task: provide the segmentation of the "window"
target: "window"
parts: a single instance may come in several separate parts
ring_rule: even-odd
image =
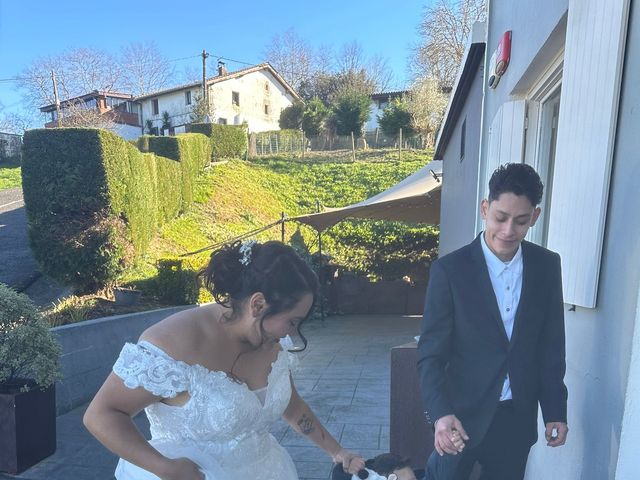
[[[270,108],[268,104],[265,104],[264,107],[264,113],[265,115],[269,115],[270,111]]]
[[[269,92],[270,86],[269,87],[269,83],[267,80],[265,83],[265,91],[268,92]]]
[[[240,99],[239,92],[232,92],[232,105],[239,106],[240,104]]]
[[[555,163],[556,145],[561,89],[557,88],[550,97],[541,102],[539,115],[538,138],[538,143],[536,155],[536,163],[535,167],[538,172],[545,187],[543,197],[541,204],[541,215],[538,221],[532,230],[531,240],[542,245],[547,245],[550,207],[550,202],[553,186],[553,175]]]
[[[186,91],[185,94],[185,105],[191,105],[191,91]]]
[[[219,118],[218,120],[218,124],[225,125],[227,125],[227,119],[225,118]]]
[[[460,161],[463,161],[465,154],[466,131],[466,117],[462,124],[461,130],[460,147]]]
[[[154,115],[158,115],[159,113],[159,106],[158,99],[153,99],[152,102],[152,114]]]

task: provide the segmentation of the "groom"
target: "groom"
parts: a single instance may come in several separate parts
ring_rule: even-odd
[[[545,424],[547,445],[556,447],[564,444],[567,436],[567,390],[563,380],[565,372],[565,341],[560,256],[523,239],[539,217],[543,187],[536,170],[525,164],[509,164],[498,167],[489,181],[489,198],[481,202],[481,213],[486,229],[470,244],[432,263],[418,351],[418,368],[427,420],[434,423],[434,450],[427,463],[427,480],[467,480],[476,460],[482,465],[483,479],[500,480],[523,479],[530,447],[537,441],[537,412],[540,403]]]

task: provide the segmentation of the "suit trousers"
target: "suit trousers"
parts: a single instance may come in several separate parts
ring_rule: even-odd
[[[523,440],[521,432],[515,430],[512,426],[518,423],[512,401],[508,400],[499,403],[497,410],[486,434],[480,443],[472,448],[465,448],[462,453],[455,455],[446,454],[441,457],[435,449],[427,461],[425,480],[468,480],[476,461],[482,465],[482,473],[481,480],[522,480],[525,472],[527,460],[531,446],[528,442]]]

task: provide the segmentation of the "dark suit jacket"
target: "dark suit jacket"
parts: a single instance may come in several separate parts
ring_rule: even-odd
[[[563,380],[565,372],[565,333],[560,261],[559,255],[529,242],[522,242],[523,268],[522,290],[510,342],[504,328],[482,249],[480,235],[472,243],[435,261],[431,266],[421,333],[417,355],[422,397],[429,422],[449,414],[456,414],[470,438],[468,446],[474,446],[482,440],[495,413],[505,378],[509,375],[517,423],[514,427],[522,432],[523,440],[533,444],[537,438],[537,406],[539,401],[545,422],[566,422],[567,390]]]

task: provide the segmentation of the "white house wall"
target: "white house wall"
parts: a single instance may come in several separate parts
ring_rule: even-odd
[[[451,252],[472,241],[475,235],[476,187],[476,180],[478,173],[480,131],[483,79],[483,69],[480,63],[462,110],[443,156],[443,183],[441,201],[441,214],[439,252],[441,256]],[[461,127],[466,118],[465,156],[461,159]]]
[[[148,98],[141,101],[142,107],[142,124],[145,130],[145,133],[149,133],[146,126],[147,120],[151,120],[156,128],[161,129],[163,121],[163,114],[166,110],[169,114],[172,127],[178,127],[190,122],[190,115],[197,96],[202,92],[202,88],[194,87],[193,88],[181,90],[163,94],[156,97]],[[185,91],[191,91],[191,105],[186,105],[185,96]],[[158,99],[158,114],[153,114],[153,100]]]
[[[282,110],[293,103],[293,96],[266,70],[260,70],[240,77],[213,84],[210,88],[210,96],[214,111],[215,122],[221,118],[226,119],[229,125],[239,125],[246,121],[250,132],[258,132],[279,129],[279,117]],[[240,106],[238,107],[232,104],[232,92],[238,92],[240,96]],[[264,106],[269,104],[269,114],[265,114]]]
[[[125,124],[116,124],[113,129],[116,134],[120,136],[126,140],[133,140],[137,138],[142,135],[142,128],[138,126],[134,126]]]
[[[275,78],[271,73],[264,69],[215,83],[209,85],[210,102],[213,108],[213,122],[217,123],[221,118],[226,120],[228,125],[239,125],[247,121],[249,131],[256,132],[279,129],[278,119],[282,110],[293,103],[293,96]],[[142,100],[142,122],[146,130],[146,122],[149,118],[154,122],[154,126],[161,128],[163,112],[168,111],[172,126],[176,128],[176,132],[182,131],[185,124],[190,123],[190,114],[197,98],[201,93],[202,89],[197,86],[191,88],[163,94]],[[240,97],[239,107],[232,104],[232,92],[238,92]],[[185,105],[185,94],[186,90],[191,90],[191,105]],[[158,99],[158,114],[154,115],[152,111],[152,103],[154,99]],[[265,115],[265,104],[269,106],[269,113]]]

